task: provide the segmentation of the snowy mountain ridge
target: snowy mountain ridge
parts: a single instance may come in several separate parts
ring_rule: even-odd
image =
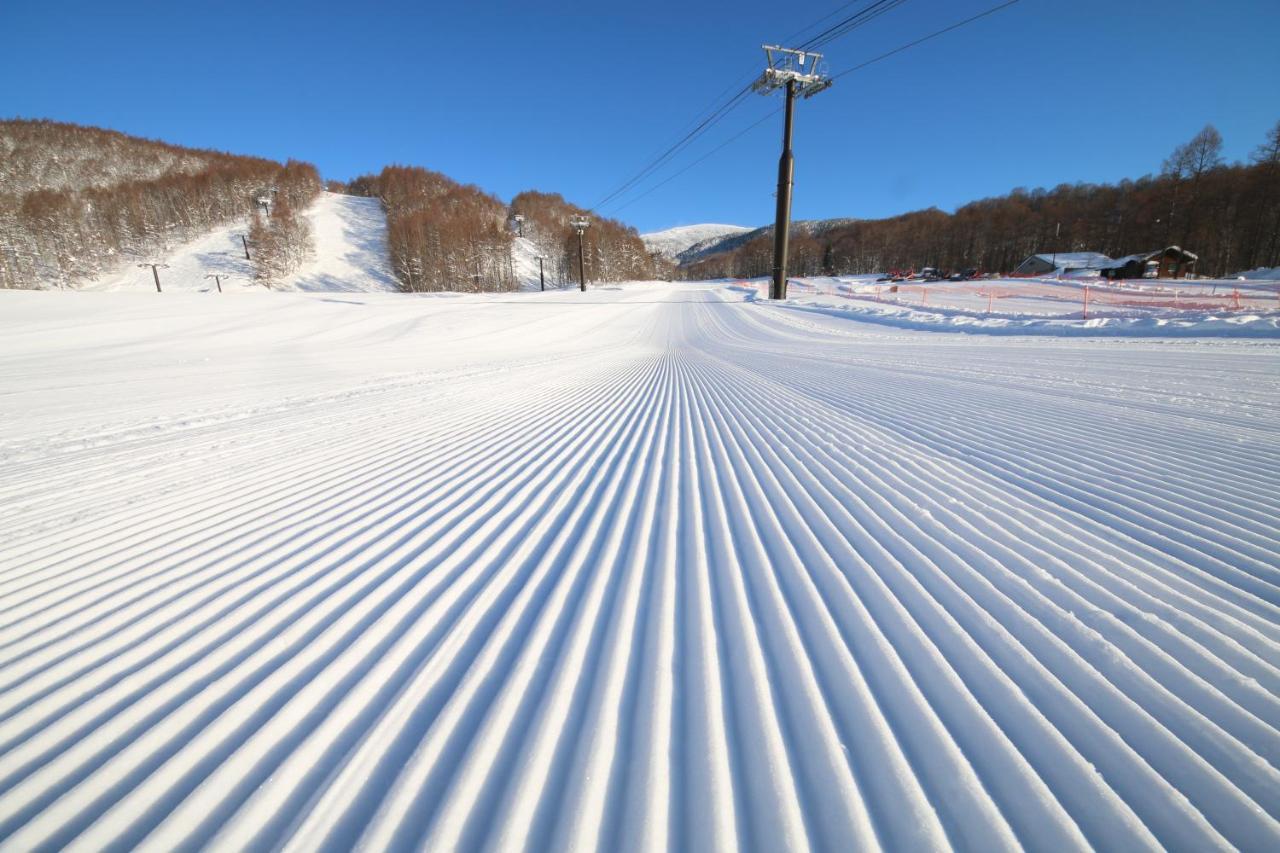
[[[640,235],[647,249],[651,252],[657,252],[669,260],[678,262],[681,255],[694,246],[711,241],[717,241],[728,236],[753,231],[751,227],[723,224],[704,223],[676,227]]]
[[[658,251],[679,265],[687,264],[735,249],[761,237],[772,238],[773,224],[752,228],[740,226],[714,225],[683,226],[640,236],[651,251]],[[822,220],[793,220],[791,224],[791,235],[818,235],[835,228],[851,224],[859,220],[851,218],[834,218]],[[671,247],[672,252],[664,251],[663,245]],[[696,236],[697,240],[687,241]]]

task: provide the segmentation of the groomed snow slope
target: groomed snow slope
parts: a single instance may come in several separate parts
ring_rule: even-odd
[[[3,849],[453,849],[923,849],[1278,849],[1280,836],[1280,346],[1264,342],[988,338],[897,330],[753,302],[722,287],[641,285],[576,292],[478,297],[0,293],[0,468],[0,836]]]
[[[369,292],[399,290],[389,266],[385,216],[378,200],[323,192],[304,213],[312,227],[315,257],[285,279],[271,284],[277,290]],[[207,292],[215,290],[215,282],[205,276],[214,273],[223,274],[222,286],[225,291],[264,289],[263,284],[254,280],[252,263],[244,257],[241,235],[247,234],[246,222],[216,230],[197,240],[181,245],[159,259],[169,267],[160,271],[162,289],[167,292]],[[81,290],[131,290],[155,292],[151,270],[129,265],[119,272],[85,284]]]

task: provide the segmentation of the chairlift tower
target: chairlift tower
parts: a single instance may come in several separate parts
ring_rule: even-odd
[[[157,262],[137,263],[138,268],[150,268],[153,273],[154,280],[156,289],[158,293],[162,292],[160,280],[158,273],[158,268],[168,268],[169,265]]]
[[[516,225],[518,232],[517,237],[524,238],[523,227],[525,220],[525,216],[522,214],[515,214],[512,218]]]
[[[274,204],[279,191],[278,187],[271,186],[264,189],[264,194],[259,196],[255,199],[256,203],[262,210],[265,216],[269,216],[271,209]],[[247,245],[246,247],[246,256],[247,254]]]
[[[584,216],[578,216],[571,220],[570,224],[576,231],[578,238],[579,260],[580,288],[582,292],[586,292],[585,266],[583,240],[584,233],[590,225],[590,220]]]
[[[760,94],[770,94],[779,89],[785,90],[785,114],[782,153],[779,162],[775,229],[773,277],[770,293],[770,299],[781,300],[786,298],[787,287],[786,272],[794,165],[792,146],[794,101],[797,95],[806,99],[830,87],[833,81],[826,75],[821,54],[785,48],[773,45],[763,45],[767,61],[766,68],[762,75],[753,85],[753,89]]]

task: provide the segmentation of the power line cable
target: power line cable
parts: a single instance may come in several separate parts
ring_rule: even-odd
[[[711,102],[706,109],[697,114],[695,118],[681,128],[681,132],[686,130],[698,122],[704,113],[712,112],[716,106],[727,95],[732,91],[736,89],[740,90],[751,85],[758,76],[757,72],[753,71],[750,75],[745,78],[738,78],[740,82],[736,82],[732,83],[719,93]]]
[[[731,99],[712,112],[676,143],[661,154],[634,176],[594,205],[590,210],[597,210],[624,195],[668,162],[737,107],[752,89],[749,82],[734,94]],[[824,30],[804,43],[800,49],[811,50],[829,44],[903,4],[907,0],[877,0]],[[867,67],[923,43],[991,15],[1020,1],[1008,0],[1003,3],[833,75],[829,79],[834,80]],[[764,121],[762,118],[660,182],[624,204],[613,209],[615,213],[635,202],[701,163]],[[804,32],[849,7],[853,3],[847,3],[798,32]],[[776,114],[780,109],[769,114]]]
[[[831,79],[834,80],[852,73],[889,58],[911,48],[989,16],[1009,7],[1019,2],[1019,0],[1007,0],[1007,1],[968,18],[896,48],[857,65],[850,67],[832,75]]]
[[[634,175],[605,196],[589,209],[594,211],[623,195],[664,165],[738,106],[750,91],[755,78],[754,74],[725,103],[719,104],[726,93],[734,89],[734,83],[713,100],[711,112],[700,120],[695,118],[692,123],[693,127],[674,144],[660,154],[652,158]],[[822,43],[827,43],[861,25],[854,20],[860,16],[871,15],[864,23],[900,4],[906,0],[876,0],[870,6],[839,22],[814,38],[826,38]],[[851,2],[846,3],[799,31],[803,32],[811,29],[851,6]],[[846,28],[833,35],[833,31],[842,27]]]
[[[750,83],[742,88],[727,101],[700,122],[680,139],[631,178],[592,206],[592,210],[598,209],[624,193],[657,169],[690,144],[703,133],[718,122],[744,100],[751,90]]]
[[[782,44],[792,43],[799,36],[833,17],[856,3],[860,2],[860,0],[849,0],[821,18],[785,37]]]
[[[867,24],[903,4],[907,0],[877,0],[866,7],[838,22],[800,45],[797,49],[809,51],[822,47]]]
[[[782,107],[777,107],[710,150],[700,157],[645,191],[613,209],[611,213],[617,213],[662,187],[701,163],[777,114],[782,111]]]
[[[857,72],[933,39],[956,30],[1001,11],[1019,2],[1019,0],[1007,0],[982,12],[938,30],[832,75],[832,80]],[[770,118],[780,112],[782,108],[778,107],[750,125],[744,128],[705,154],[632,199],[613,209],[615,214],[636,202],[702,163]]]

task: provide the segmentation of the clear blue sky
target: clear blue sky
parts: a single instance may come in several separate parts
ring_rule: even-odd
[[[762,41],[778,41],[841,5],[842,0],[798,4],[744,0],[609,2],[577,0],[478,3],[382,2],[258,2],[3,0],[0,4],[0,116],[44,117],[102,126],[188,145],[315,162],[325,176],[342,179],[392,163],[421,164],[508,198],[525,188],[557,192],[590,206],[663,148],[726,87],[760,69]],[[1006,11],[843,79],[797,112],[795,217],[878,217],[934,205],[944,209],[1017,187],[1135,177],[1158,170],[1167,152],[1210,121],[1223,132],[1228,159],[1244,159],[1280,115],[1280,3],[1275,0],[1023,0]],[[621,211],[618,216],[644,230],[708,221],[755,225],[771,220],[780,117],[759,127],[703,164]],[[828,48],[831,69],[837,71],[986,8],[997,0],[912,0]],[[677,169],[777,105],[754,95],[673,166]]]

